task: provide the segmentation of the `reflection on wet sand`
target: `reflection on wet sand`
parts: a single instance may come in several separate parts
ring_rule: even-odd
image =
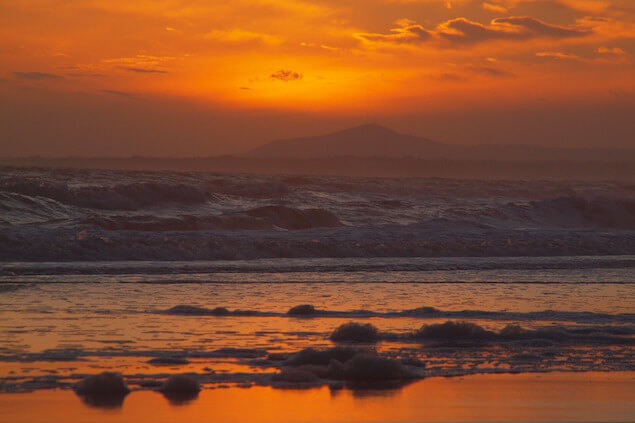
[[[358,422],[467,421],[527,421],[564,420],[587,421],[630,421],[635,413],[635,374],[631,372],[607,373],[564,373],[472,376],[461,378],[429,378],[399,389],[336,389],[324,387],[303,390],[256,387],[249,389],[206,389],[188,403],[175,404],[156,392],[147,391],[131,392],[122,408],[105,409],[86,403],[82,406],[79,399],[70,391],[39,391],[27,394],[8,394],[0,396],[0,407],[4,412],[3,421],[12,422],[50,423],[63,422],[70,423],[92,421],[143,422],[277,422]]]
[[[106,409],[116,409],[122,407],[127,394],[96,394],[78,394],[79,397],[85,405],[92,407]]]

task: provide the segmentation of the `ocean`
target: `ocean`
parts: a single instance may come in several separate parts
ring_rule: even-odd
[[[199,402],[220,388],[251,389],[263,398],[284,387],[286,393],[298,389],[330,390],[332,397],[315,400],[323,404],[338,404],[336,392],[351,392],[354,398],[377,398],[397,404],[430,384],[446,390],[443,380],[479,380],[466,395],[497,385],[490,378],[558,376],[566,379],[607,377],[620,383],[618,391],[633,391],[635,316],[635,184],[608,182],[353,178],[321,176],[272,176],[29,168],[1,168],[0,173],[0,386],[1,398],[60,392],[50,403],[65,397],[82,378],[104,371],[120,372],[133,391],[126,403],[149,393],[174,374],[188,374],[204,387]],[[105,403],[82,396],[84,407],[100,410],[122,409],[124,399]],[[617,420],[635,416],[633,395],[622,399]],[[326,421],[375,421],[364,413],[339,420],[317,413]],[[196,411],[196,397],[169,403]],[[612,415],[587,413],[582,406],[569,419]],[[518,416],[483,414],[499,420],[515,420]],[[575,399],[580,404],[590,400],[585,392]],[[413,414],[406,414],[394,421],[413,421]],[[546,392],[560,384],[544,381]],[[461,421],[470,415],[444,415]],[[287,415],[279,421],[299,421]],[[349,403],[345,410],[360,410]]]

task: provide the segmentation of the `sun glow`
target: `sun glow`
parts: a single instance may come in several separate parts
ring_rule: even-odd
[[[177,1],[30,0],[0,4],[0,89],[7,104],[23,104],[39,96],[58,98],[55,110],[67,109],[71,97],[99,109],[104,101],[133,102],[149,96],[213,106],[215,110],[256,110],[278,113],[320,114],[334,118],[371,113],[375,116],[412,115],[442,111],[450,113],[470,107],[517,108],[555,101],[567,108],[577,108],[582,100],[590,107],[600,107],[609,99],[629,111],[633,108],[635,25],[630,0],[506,1],[487,2],[477,7],[470,1],[441,2],[432,1],[352,0],[343,4],[327,0],[285,0],[220,2],[199,0]],[[74,111],[62,116],[72,126]],[[24,133],[18,126],[12,132]]]

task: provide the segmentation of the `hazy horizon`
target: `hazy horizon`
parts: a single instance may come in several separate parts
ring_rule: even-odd
[[[551,149],[555,151],[622,151],[635,152],[635,146],[630,144],[620,145],[608,145],[604,144],[592,145],[555,145],[537,142],[519,142],[515,143],[499,142],[477,142],[473,143],[461,142],[444,142],[424,135],[403,131],[373,121],[371,122],[363,122],[344,127],[339,126],[329,131],[315,129],[321,132],[306,133],[261,141],[255,140],[249,141],[246,146],[240,148],[217,152],[212,151],[208,154],[199,154],[193,153],[189,154],[169,153],[151,150],[146,152],[132,153],[127,154],[123,152],[104,152],[93,154],[72,152],[64,153],[60,152],[45,154],[35,152],[30,154],[17,152],[13,154],[1,154],[0,159],[26,159],[30,158],[57,159],[132,159],[138,158],[157,159],[186,159],[232,157],[239,157],[257,150],[262,147],[278,142],[296,141],[308,138],[318,138],[353,129],[369,126],[379,127],[393,131],[398,135],[416,137],[424,141],[455,147],[533,147],[543,149]],[[331,157],[354,157],[358,154],[342,153],[344,154],[335,154]],[[462,158],[446,157],[450,160],[466,160]],[[387,157],[393,156],[386,153]],[[385,148],[390,149],[389,144]],[[517,160],[515,157],[509,160]],[[597,161],[605,161],[601,159]]]

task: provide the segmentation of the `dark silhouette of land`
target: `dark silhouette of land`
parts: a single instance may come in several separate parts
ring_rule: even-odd
[[[255,158],[320,158],[348,156],[353,157],[376,157],[399,158],[408,157],[426,159],[469,160],[561,160],[584,161],[635,161],[635,150],[599,148],[558,148],[536,145],[507,145],[497,144],[465,145],[441,143],[425,138],[399,133],[391,129],[372,124],[367,124],[323,135],[280,140],[270,142],[247,152],[245,156]]]
[[[362,176],[393,177],[425,177],[503,179],[558,179],[635,181],[635,150],[601,149],[570,149],[528,145],[465,145],[445,144],[410,135],[404,135],[377,125],[363,125],[326,135],[274,141],[240,155],[193,158],[131,157],[105,157],[83,158],[75,157],[53,158],[36,157],[0,158],[0,165],[24,167],[56,167],[143,170],[200,171],[232,173]]]

